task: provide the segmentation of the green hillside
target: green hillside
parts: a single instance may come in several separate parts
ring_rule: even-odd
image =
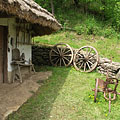
[[[63,27],[64,28],[60,31],[51,35],[48,35],[40,37],[39,36],[34,38],[34,40],[36,43],[37,44],[49,44],[54,45],[61,42],[69,44],[71,47],[75,48],[79,48],[85,45],[90,45],[94,47],[98,50],[100,56],[111,58],[112,56],[114,61],[120,61],[120,55],[119,57],[120,51],[120,36],[119,32],[115,31],[115,30],[111,25],[109,22],[102,21],[101,22],[99,17],[91,14],[87,14],[81,13],[79,9],[74,9],[74,7],[72,8],[68,8],[64,11],[57,14],[58,21],[60,21]],[[117,54],[119,55],[116,55]]]

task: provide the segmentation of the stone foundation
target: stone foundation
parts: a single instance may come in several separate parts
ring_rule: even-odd
[[[43,45],[39,46],[32,46],[32,63],[35,65],[41,66],[42,65],[51,65],[49,58],[49,53],[51,49],[51,46],[44,46],[46,45],[42,46]]]

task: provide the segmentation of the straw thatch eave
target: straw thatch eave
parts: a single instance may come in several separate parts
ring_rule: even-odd
[[[29,22],[34,25],[34,24],[37,25],[37,29],[39,25],[43,30],[43,31],[41,29],[41,32],[43,32],[44,33],[40,33],[36,32],[38,33],[35,35],[39,35],[43,34],[42,35],[46,34],[50,33],[49,34],[60,29],[61,27],[61,26],[54,17],[53,15],[46,10],[41,7],[36,3],[32,0],[5,0],[1,2],[0,3],[0,11],[6,12],[7,14],[11,14],[19,18],[19,19],[23,19],[27,21],[28,22]]]

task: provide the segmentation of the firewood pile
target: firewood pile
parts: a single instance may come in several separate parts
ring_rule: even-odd
[[[107,74],[107,70],[109,73],[110,78],[111,77],[115,77],[120,68],[120,63],[116,62],[112,62],[112,61],[106,58],[100,58],[99,63],[97,68],[99,73],[106,74]]]

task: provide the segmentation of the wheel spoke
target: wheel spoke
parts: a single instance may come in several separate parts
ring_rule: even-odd
[[[58,59],[55,64],[57,67],[57,63],[59,62],[59,59]]]
[[[52,49],[52,52],[53,50],[56,54],[60,54],[56,51],[54,50],[56,49]]]
[[[64,65],[66,66],[65,60],[62,58]]]
[[[64,53],[67,47],[65,47],[67,46],[63,47],[63,51],[62,52]]]
[[[79,62],[75,64],[78,66],[82,65],[82,63],[84,62]]]
[[[63,51],[63,48],[61,46],[60,50],[62,54]]]
[[[82,62],[81,66],[79,68],[81,69],[84,63]]]
[[[80,65],[80,62],[76,62],[76,65]]]
[[[72,50],[69,50],[63,53],[64,55]]]
[[[60,50],[57,46],[57,49],[59,53],[60,54],[61,54]]]
[[[53,61],[59,58],[57,57],[56,57],[53,59],[50,60]]]
[[[85,56],[83,54],[82,55],[78,53],[77,55],[83,58]],[[83,56],[82,56],[83,55]]]
[[[86,63],[84,63],[84,73],[86,70]]]
[[[70,56],[71,58],[72,54],[67,54],[69,55],[65,55],[63,56],[68,56],[69,57]]]
[[[84,60],[84,58],[78,58],[78,60]]]
[[[88,60],[88,64],[89,62],[92,66],[94,64],[92,62]]]
[[[69,61],[70,60],[65,57],[63,57],[63,58],[69,62]]]
[[[80,60],[75,63],[82,63],[83,61],[84,60]]]
[[[96,62],[96,58],[89,58],[90,62],[91,60],[95,60]]]
[[[88,62],[86,62],[87,65],[90,70],[91,68]]]
[[[95,64],[97,62],[94,58],[94,60],[90,59],[92,60],[88,60],[92,63]]]
[[[92,48],[91,48],[88,54],[88,57],[92,51]]]
[[[96,56],[96,54],[92,54],[94,55],[89,56],[89,59],[95,56]]]

